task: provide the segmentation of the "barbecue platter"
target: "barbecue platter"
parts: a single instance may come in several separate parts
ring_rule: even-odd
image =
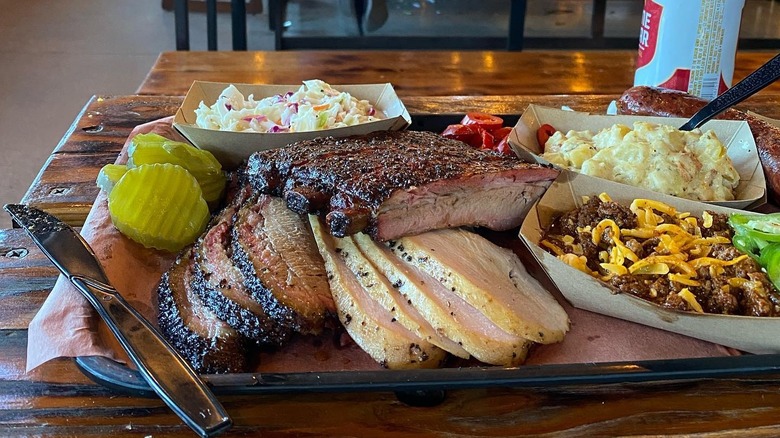
[[[778,319],[709,314],[710,319],[688,312],[676,312],[614,291],[539,248],[543,227],[550,224],[552,212],[562,213],[561,205],[577,207],[577,197],[610,193],[622,200],[665,196],[549,166],[521,147],[523,130],[534,131],[540,123],[521,120],[508,139],[525,160],[477,147],[435,133],[386,130],[344,137],[312,137],[281,147],[259,148],[238,165],[232,160],[225,193],[200,237],[180,251],[159,256],[169,268],[160,273],[153,299],[160,330],[201,373],[234,373],[256,370],[260,360],[267,369],[284,370],[287,364],[315,356],[328,369],[390,368],[399,369],[484,365],[519,366],[541,346],[564,342],[571,326],[565,307],[574,306],[753,352],[779,351],[780,346],[751,333]],[[518,233],[568,302],[533,278],[515,253],[484,237],[485,231]],[[764,202],[766,183],[757,160],[736,160],[741,181],[736,202],[741,207]],[[756,140],[764,171],[768,172],[766,135]],[[675,198],[691,211],[708,209],[699,203]],[[727,336],[714,329],[723,323],[735,325]],[[747,127],[739,126],[735,135],[744,137]],[[772,172],[766,175],[774,197]]]
[[[158,287],[161,330],[203,372],[230,372],[247,369],[236,359],[245,345],[283,347],[293,335],[319,335],[340,325],[375,361],[388,368],[440,367],[449,354],[466,360],[473,356],[491,364],[517,365],[523,362],[532,343],[560,342],[568,329],[568,316],[551,295],[529,277],[516,255],[461,227],[483,226],[500,232],[519,226],[526,211],[559,174],[554,169],[475,149],[463,143],[426,132],[397,131],[338,139],[326,136],[251,155],[245,170],[239,171],[228,204],[194,246],[183,250]]]

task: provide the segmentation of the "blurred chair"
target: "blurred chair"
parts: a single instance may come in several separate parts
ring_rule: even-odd
[[[232,50],[247,50],[247,31],[246,20],[247,10],[257,13],[262,12],[262,0],[250,0],[249,5],[243,0],[231,0],[229,6],[231,14],[232,40]],[[163,8],[168,10],[169,3],[173,1],[173,7],[175,18],[176,50],[190,50],[189,25],[189,10],[192,0],[167,0],[163,0]],[[228,5],[224,2],[219,2],[215,0],[204,0],[195,4],[200,5],[205,3],[205,11],[207,15],[207,49],[211,51],[217,50],[217,10],[225,10]]]

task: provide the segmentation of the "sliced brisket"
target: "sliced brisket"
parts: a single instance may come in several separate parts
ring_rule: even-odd
[[[158,322],[162,333],[171,343],[192,365],[199,373],[231,373],[247,371],[247,362],[245,353],[246,339],[212,313],[192,289],[193,277],[192,269],[194,263],[191,250],[187,248],[180,256],[173,266],[163,276],[158,288],[158,302],[159,309]]]
[[[254,188],[261,192],[284,197],[288,207],[297,212],[326,214],[327,225],[333,235],[342,237],[365,229],[377,239],[386,240],[435,229],[467,225],[484,226],[492,229],[503,230],[518,226],[530,206],[546,189],[559,172],[553,169],[521,162],[516,159],[472,148],[464,143],[426,132],[399,131],[378,133],[341,139],[323,138],[299,142],[288,147],[254,153],[248,161],[247,176]]]
[[[266,314],[265,310],[245,285],[244,277],[240,270],[235,266],[231,257],[232,250],[231,243],[232,228],[235,214],[248,197],[248,190],[244,190],[237,198],[235,202],[224,209],[215,219],[211,227],[198,241],[195,248],[194,280],[193,287],[205,304],[220,318],[246,337],[262,344],[280,345],[288,338],[292,331],[292,327],[278,324]]]
[[[244,283],[251,293],[254,300],[261,304],[266,314],[278,325],[305,334],[317,334],[330,324],[335,314],[335,307],[328,285],[323,262],[308,226],[302,218],[287,208],[281,199],[265,195],[260,195],[242,206],[236,213],[232,231],[232,259],[243,275]]]

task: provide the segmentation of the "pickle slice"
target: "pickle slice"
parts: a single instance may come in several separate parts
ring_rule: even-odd
[[[171,141],[171,140],[161,135],[154,133],[141,133],[143,134],[138,134],[132,138],[132,144],[161,144],[167,141]]]
[[[186,143],[169,140],[157,134],[139,134],[134,137],[128,151],[129,156],[128,167],[131,168],[146,164],[163,163],[169,163],[178,165],[189,171],[198,181],[203,191],[203,197],[211,206],[218,202],[225,188],[226,180],[220,163],[210,152],[198,148]]]
[[[168,163],[163,164],[159,163],[139,166],[128,170],[115,185],[109,196],[109,212],[115,227],[122,233],[131,239],[145,246],[175,252],[193,242],[204,230],[209,219],[209,210],[197,180],[183,167]]]
[[[104,191],[109,195],[114,186],[127,171],[127,165],[107,164],[101,169],[97,178],[96,183],[100,189]]]

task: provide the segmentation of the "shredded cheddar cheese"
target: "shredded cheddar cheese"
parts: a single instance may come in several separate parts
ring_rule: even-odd
[[[704,311],[696,296],[698,288],[710,283],[709,278],[722,277],[729,267],[748,259],[748,255],[739,255],[728,261],[711,256],[714,245],[730,245],[731,239],[721,235],[702,234],[702,230],[713,228],[714,216],[704,211],[699,218],[688,212],[679,212],[673,207],[658,201],[645,199],[635,199],[628,209],[635,215],[636,227],[622,227],[617,222],[627,223],[622,220],[607,218],[601,219],[593,226],[581,226],[576,229],[578,236],[549,236],[540,243],[561,260],[581,271],[605,281],[624,275],[634,275],[642,281],[648,281],[650,295],[657,298],[659,294],[677,294],[689,309],[700,313]],[[764,287],[760,281],[736,277],[726,279],[725,289],[732,287],[762,293]],[[587,251],[592,251],[592,245],[597,245],[597,251],[588,253],[597,259],[590,264],[583,250],[585,242],[591,245]],[[669,286],[653,283],[657,277],[667,278]],[[611,202],[611,198],[602,192],[597,198],[602,202]]]
[[[713,218],[711,214],[705,211],[702,215],[703,223],[704,228],[708,228],[712,227],[713,223]]]
[[[682,299],[686,301],[691,308],[695,311],[699,313],[704,313],[703,309],[697,300],[694,294],[690,292],[689,288],[683,288],[678,294]]]
[[[619,241],[620,237],[620,229],[614,221],[610,219],[604,219],[593,229],[592,234],[592,242],[597,245],[599,244],[602,238],[604,232],[608,227],[612,232],[611,237],[615,242]]]
[[[659,201],[644,199],[635,199],[630,206],[630,210],[635,213],[640,210],[656,210],[662,213],[666,214],[670,216],[674,216],[677,214],[676,209],[670,206]]]
[[[566,254],[561,248],[548,240],[542,240],[539,244],[551,250],[555,255],[560,257]]]
[[[560,259],[569,265],[581,271],[593,276],[597,276],[587,265],[587,258],[584,256],[579,256],[569,253],[559,256]]]
[[[669,279],[677,283],[689,286],[700,286],[701,283],[699,281],[695,280],[690,276],[685,274],[670,273],[668,276]]]

